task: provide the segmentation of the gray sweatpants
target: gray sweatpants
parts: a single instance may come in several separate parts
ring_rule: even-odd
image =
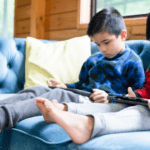
[[[67,103],[68,107],[68,111],[78,114],[94,116],[94,128],[93,133],[91,138],[105,134],[123,132],[145,130],[149,130],[150,128],[150,111],[147,107],[138,105],[136,106],[129,107],[128,105],[114,103],[116,104],[107,104],[93,103],[89,102],[85,104],[81,104],[79,103],[84,103],[88,101],[85,100],[77,94],[67,91],[56,88],[57,89],[52,89],[42,86],[35,86],[21,91],[13,96],[6,99],[0,101],[0,129],[14,127],[18,122],[18,121],[31,117],[41,115],[41,113],[40,112],[36,106],[35,98],[38,97],[46,98],[51,101],[51,100],[55,99],[60,103]]]
[[[128,106],[130,105],[115,103],[113,104],[111,103],[108,104],[100,103],[82,104],[70,103],[66,103],[68,107],[68,111],[77,114],[93,116],[94,118],[94,129],[91,138],[98,136],[100,136],[106,134],[115,133],[126,132],[135,131],[150,130],[150,110],[148,107],[140,105],[132,106]]]
[[[56,99],[59,103],[66,102],[68,103],[71,102],[79,103],[79,95],[71,92],[56,88],[55,89],[51,89],[47,87],[38,85],[40,86],[34,86],[21,91],[16,94],[15,95],[0,101],[0,127],[1,131],[4,127],[5,129],[14,127],[18,122],[24,119],[35,116],[42,115],[36,105],[36,103],[35,98],[38,97],[45,98],[51,101],[52,100]]]

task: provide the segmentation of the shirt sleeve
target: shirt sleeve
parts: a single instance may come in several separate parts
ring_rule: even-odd
[[[146,79],[145,83],[144,83],[142,88],[140,89],[135,90],[134,92],[139,94],[142,98],[145,98],[150,99],[150,69],[147,69],[145,73],[145,79]]]
[[[132,88],[133,90],[141,88],[145,80],[145,78],[143,66],[141,61],[137,61],[136,63],[134,62],[130,63],[128,70],[128,79],[127,83],[128,81],[128,86]]]

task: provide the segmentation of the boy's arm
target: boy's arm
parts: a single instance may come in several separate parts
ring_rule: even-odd
[[[130,63],[127,73],[127,77],[128,87],[131,87],[133,91],[136,89],[140,89],[138,88],[142,87],[143,83],[144,83],[145,77],[143,66],[141,62],[142,61],[138,61],[138,62],[135,63],[135,62]]]
[[[145,75],[146,82],[144,83],[142,89],[138,89],[134,91],[136,95],[138,94],[139,95],[143,98],[150,99],[150,68],[146,70]]]
[[[57,87],[66,88],[68,87],[64,84],[60,82],[55,79],[51,78],[50,77],[47,81],[48,86],[52,86]]]

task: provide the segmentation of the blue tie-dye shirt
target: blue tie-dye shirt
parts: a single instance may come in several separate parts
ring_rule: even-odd
[[[75,83],[66,84],[68,88],[74,88],[92,92],[92,89],[96,88],[97,89],[103,90],[108,93],[115,94],[115,95],[126,94],[127,92],[127,88],[131,86],[133,90],[140,88],[143,84],[145,78],[143,66],[142,62],[138,55],[132,50],[127,46],[126,45],[126,49],[121,53],[117,54],[114,58],[110,59],[107,58],[99,52],[92,55],[86,60],[81,69],[81,71],[79,77],[79,81]]]

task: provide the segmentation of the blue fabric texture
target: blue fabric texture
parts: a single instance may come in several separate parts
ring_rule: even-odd
[[[78,144],[71,143],[68,147],[69,150],[148,150],[150,145],[150,141],[149,134],[150,136],[150,131],[144,131],[140,132],[133,132],[117,134],[112,134],[106,135],[99,137],[91,139],[90,141],[81,145],[76,145]]]
[[[42,116],[38,116],[36,117],[30,118],[19,122],[16,126],[17,127],[10,129],[12,130],[4,130],[0,135],[0,147],[4,149],[5,150],[9,149],[13,150],[17,149],[22,150],[32,150],[36,149],[43,150],[54,149],[56,150],[65,149],[63,150],[67,149],[69,143],[71,143],[71,140],[67,133],[58,125],[54,123],[52,124],[46,124]]]
[[[117,54],[114,58],[110,59],[107,58],[99,52],[98,52],[94,54],[90,57],[88,59],[82,66],[78,82],[69,84],[65,84],[70,88],[74,88],[92,92],[92,89],[96,88],[97,89],[103,90],[109,93],[117,95],[122,94],[127,94],[127,88],[131,86],[133,90],[140,88],[143,85],[145,77],[143,66],[142,62],[138,55],[127,46],[126,45],[126,49],[121,53]]]
[[[118,150],[128,150],[132,149],[137,150],[148,150],[150,146],[150,131],[136,132],[123,133],[117,134],[112,134],[106,135],[92,139],[86,143],[81,145],[77,145],[73,143],[68,135],[61,127],[54,123],[50,125],[45,123],[42,117],[38,116],[20,121],[15,127],[9,130],[4,130],[0,135],[0,149],[7,150],[35,150],[33,149],[40,150],[84,150]],[[24,88],[25,76],[25,38],[4,38],[0,37],[0,72],[1,70],[0,77],[0,100],[5,98],[23,89]],[[145,71],[148,67],[150,62],[150,41],[142,40],[131,40],[124,42],[142,59]],[[94,42],[91,42],[91,48],[92,54],[99,52],[98,48]],[[41,40],[45,43],[54,42],[58,41]]]

